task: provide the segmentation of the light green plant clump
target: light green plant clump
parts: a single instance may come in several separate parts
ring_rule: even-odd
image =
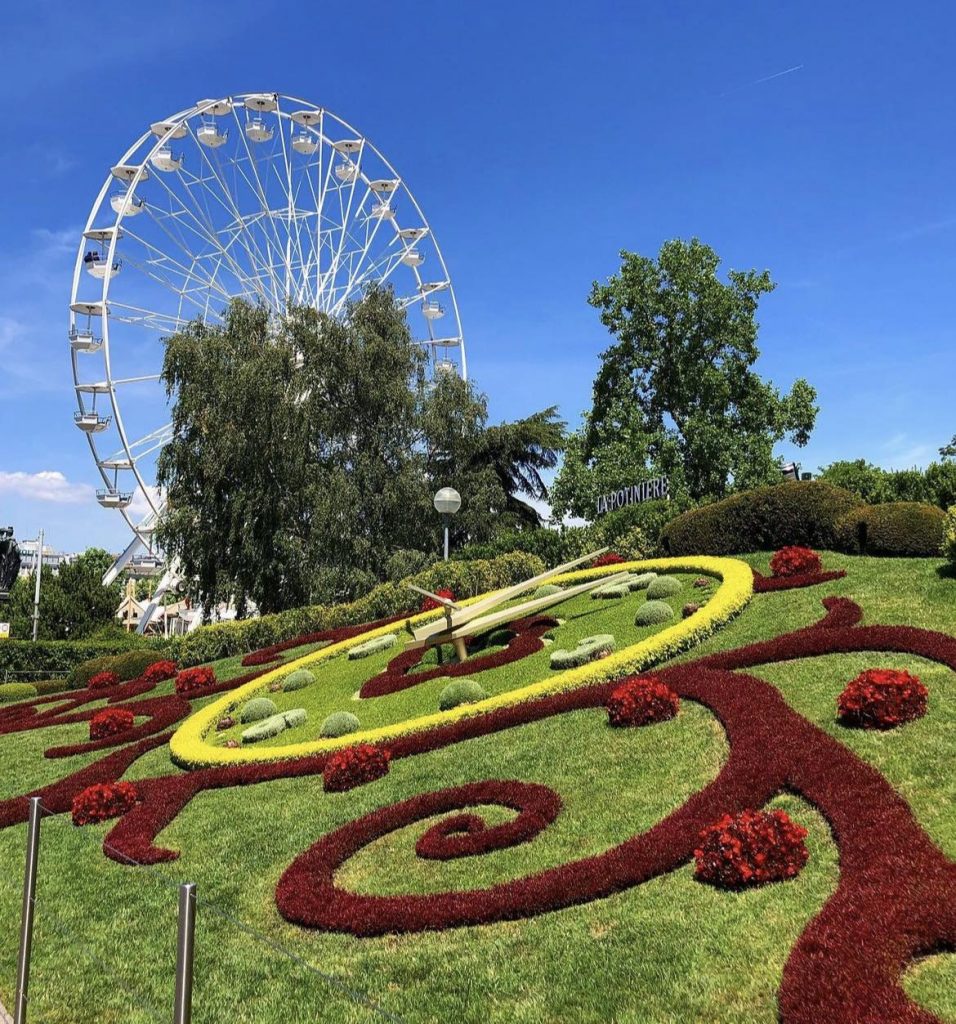
[[[6,684],[0,684],[0,704],[5,703],[13,702],[37,696],[37,690],[33,685],[25,683],[8,683]]]
[[[631,591],[635,591],[646,590],[659,575],[655,572],[649,572],[637,575],[632,578],[629,584]]]
[[[347,656],[349,660],[358,660],[388,649],[394,646],[397,642],[397,637],[393,634],[388,634],[383,636],[374,638],[352,648],[348,652]]]
[[[550,668],[560,670],[574,668],[610,654],[615,648],[615,637],[611,634],[598,634],[581,639],[573,650],[559,649],[550,654]]]
[[[265,697],[259,697],[248,701],[241,709],[239,713],[239,721],[244,724],[261,721],[277,713],[277,707],[273,700]]]
[[[637,578],[632,574],[628,574],[612,583],[606,584],[591,591],[591,595],[592,599],[607,599],[620,598],[625,596],[630,592],[632,582]]]
[[[665,601],[648,599],[638,610],[635,617],[635,626],[644,626],[663,623],[674,618],[674,611]]]
[[[459,679],[453,681],[441,691],[438,702],[440,710],[447,711],[462,704],[473,703],[483,700],[488,696],[487,692],[475,681],[468,679]]]
[[[362,725],[357,716],[349,712],[340,711],[330,714],[323,722],[320,728],[320,737],[325,738],[337,738],[358,731]]]
[[[647,588],[647,597],[649,601],[654,600],[660,600],[677,594],[681,589],[681,584],[679,580],[674,577],[668,576],[658,576],[656,579],[652,580]]]
[[[563,592],[563,588],[561,586],[554,584],[543,584],[536,589],[532,596],[533,599],[537,599]]]
[[[303,707],[275,714],[251,726],[241,733],[241,743],[254,743],[277,736],[286,729],[300,726],[305,724],[307,720],[307,712]]]
[[[282,688],[284,692],[290,692],[301,689],[315,682],[315,676],[310,670],[302,668],[293,672],[283,680]]]

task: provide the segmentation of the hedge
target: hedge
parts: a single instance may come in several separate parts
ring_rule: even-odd
[[[941,553],[946,526],[946,514],[938,506],[913,502],[897,502],[866,506],[852,510],[840,520],[838,546],[842,550],[853,553],[888,556],[931,556]]]
[[[0,684],[0,704],[19,701],[37,696],[37,691],[35,686],[25,683],[13,682],[15,683]]]
[[[540,558],[521,552],[512,552],[490,560],[442,562],[398,584],[389,582],[377,586],[368,594],[350,603],[309,606],[251,619],[216,623],[168,641],[169,655],[183,668],[227,657],[243,654],[301,635],[375,620],[407,612],[417,607],[418,597],[404,585],[407,581],[434,592],[441,588],[449,588],[461,599],[504,587],[543,572],[545,567]]]
[[[721,501],[686,512],[667,525],[661,534],[661,544],[669,555],[709,554],[721,555],[779,548],[790,545],[832,549],[837,547],[840,521],[848,513],[862,506],[859,499],[850,492],[819,481],[782,483],[739,493]]]
[[[29,673],[69,673],[83,662],[96,658],[117,655],[130,652],[131,642],[123,638],[105,641],[52,641],[6,640],[0,641],[0,674],[7,673],[14,676]],[[162,639],[148,640],[138,639],[137,646],[156,652],[164,649],[165,643]]]
[[[942,552],[955,567],[956,565],[956,506],[952,506],[948,511],[946,519],[945,532]]]

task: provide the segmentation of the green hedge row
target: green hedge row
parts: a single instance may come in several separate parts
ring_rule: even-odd
[[[400,583],[383,583],[361,598],[346,604],[309,606],[252,619],[211,624],[169,641],[168,653],[182,668],[245,653],[301,635],[374,620],[418,610],[421,598],[404,585],[407,581],[434,592],[442,588],[451,589],[457,598],[462,599],[512,584],[544,571],[544,564],[540,558],[523,552],[513,552],[489,560],[451,561],[437,564]]]
[[[716,503],[686,512],[665,527],[660,542],[669,555],[701,554],[724,555],[799,545],[862,554],[896,556],[930,556],[940,554],[944,536],[945,514],[935,506],[912,502],[866,505],[848,491],[820,481],[783,483],[739,493]]]
[[[106,641],[51,641],[7,640],[0,641],[0,673],[15,677],[20,674],[49,673],[69,673],[81,663],[92,659],[123,654],[130,651],[131,643],[123,638]],[[160,639],[145,641],[141,638],[137,638],[139,648],[153,651],[163,649],[164,641]]]

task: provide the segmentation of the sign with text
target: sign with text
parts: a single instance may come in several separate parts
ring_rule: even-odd
[[[620,509],[626,506],[652,500],[669,499],[669,480],[665,475],[657,478],[645,481],[597,497],[597,514],[602,514]]]

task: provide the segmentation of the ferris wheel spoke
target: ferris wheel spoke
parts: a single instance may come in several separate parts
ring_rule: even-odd
[[[196,266],[202,266],[198,257],[192,256],[192,267],[188,267],[184,264],[176,260],[144,238],[127,228],[125,234],[140,244],[151,255],[143,262],[133,260],[133,265],[143,272],[150,272],[143,267],[154,268],[158,265],[164,266],[168,265],[181,274],[186,281],[195,281],[207,288],[211,292],[217,292],[228,301],[231,297],[230,293],[217,281],[215,273],[204,277],[196,272]],[[124,262],[130,262],[132,258],[128,254],[124,254]]]
[[[292,300],[293,288],[291,267],[293,245],[298,252],[299,266],[304,268],[306,260],[301,241],[301,228],[296,201],[299,189],[293,190],[293,169],[286,138],[286,126],[281,116],[281,103],[277,100],[277,127],[283,158],[283,169],[274,166],[275,175],[284,191],[287,203],[286,259],[287,271],[287,302]],[[301,302],[301,294],[296,294],[295,298],[297,302]],[[296,230],[293,237],[293,226]]]
[[[343,294],[333,309],[333,314],[341,310],[344,304],[356,289],[362,267],[374,242],[384,220],[389,219],[383,215],[371,218],[376,222],[370,229],[366,220],[366,235],[363,247],[357,258],[353,260],[350,266]],[[363,200],[363,207],[369,195],[375,195],[369,184],[367,188],[367,193]]]
[[[345,240],[347,236],[347,227],[349,223],[354,201],[356,185],[361,176],[366,184],[366,191],[359,206],[360,212],[371,191],[367,186],[367,181],[361,173],[361,164],[364,153],[365,144],[363,139],[354,162],[355,168],[348,189],[348,201],[342,213],[343,200],[340,188],[338,196],[339,207],[342,214],[340,222],[341,226],[338,246],[332,259],[326,277],[323,278],[321,291],[323,295],[328,292],[329,281],[334,286]],[[330,306],[326,302],[326,312]]]

